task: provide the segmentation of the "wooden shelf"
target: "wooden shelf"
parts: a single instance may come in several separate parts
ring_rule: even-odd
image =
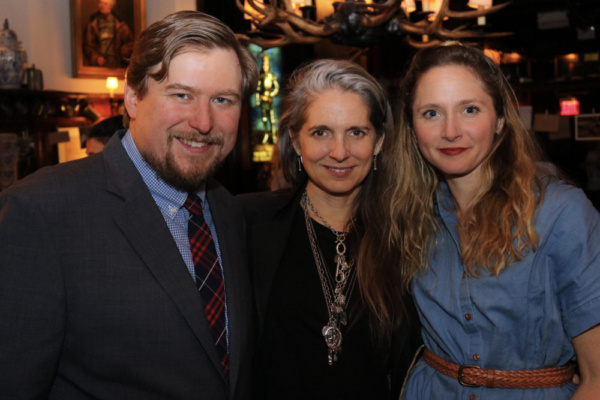
[[[111,103],[122,103],[122,96],[116,96],[112,98],[107,94],[96,94],[41,90],[17,89],[0,89],[0,132],[17,133],[24,142],[29,142],[34,149],[34,154],[25,156],[30,158],[27,163],[29,169],[19,172],[20,177],[26,175],[43,166],[56,164],[58,160],[58,154],[54,140],[49,140],[48,135],[56,132],[62,127],[79,127],[92,125],[96,120],[111,116]]]

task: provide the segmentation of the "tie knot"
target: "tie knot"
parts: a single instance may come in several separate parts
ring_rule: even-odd
[[[196,195],[192,193],[190,193],[187,198],[184,204],[184,207],[191,213],[195,215],[201,215],[203,214],[202,203],[201,199]]]

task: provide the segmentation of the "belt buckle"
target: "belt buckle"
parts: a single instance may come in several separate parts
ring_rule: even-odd
[[[463,381],[465,377],[465,375],[464,370],[470,368],[477,369],[481,369],[481,367],[476,365],[463,365],[459,366],[457,379],[459,383],[463,386],[468,387],[477,387],[482,385],[474,384],[470,384]]]

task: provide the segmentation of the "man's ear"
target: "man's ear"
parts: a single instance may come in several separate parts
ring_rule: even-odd
[[[126,83],[124,90],[124,105],[131,120],[135,120],[136,116],[138,100],[137,94],[134,90],[130,85]]]

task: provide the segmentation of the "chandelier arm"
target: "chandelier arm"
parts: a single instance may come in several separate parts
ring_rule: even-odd
[[[470,19],[488,15],[496,12],[504,8],[513,2],[508,2],[501,4],[489,7],[489,8],[470,11],[454,11],[447,9],[446,16],[450,18],[459,18]]]
[[[308,19],[305,19],[295,14],[290,13],[286,13],[284,17],[282,14],[282,19],[288,22],[292,25],[305,32],[309,34],[319,36],[323,36],[321,37],[332,35],[340,29],[340,24],[335,21],[327,21],[323,23],[316,23]]]
[[[235,0],[237,8],[245,15],[249,16],[253,19],[259,21],[263,18],[264,18],[264,11],[257,6],[250,9],[245,8],[243,2],[242,4],[242,0]],[[254,0],[245,0],[249,2]]]
[[[418,41],[413,39],[407,36],[406,40],[408,44],[412,47],[419,49],[431,47],[436,46],[442,43],[441,41],[436,39],[427,41],[428,42]]]
[[[385,6],[383,7],[377,7],[381,13],[373,17],[365,15],[363,19],[363,26],[368,27],[375,27],[381,25],[386,22],[393,18],[397,13],[400,8],[401,0],[389,0],[382,4],[377,4],[380,6]]]

